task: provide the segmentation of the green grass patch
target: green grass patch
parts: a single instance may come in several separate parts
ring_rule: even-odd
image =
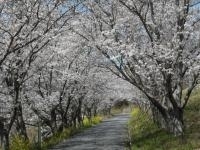
[[[130,113],[132,109],[133,105],[131,104],[128,106],[114,107],[112,107],[111,111],[111,115],[114,115],[122,113]]]
[[[131,140],[132,144],[131,149],[136,150],[192,150],[199,149],[200,147],[200,90],[195,90],[192,94],[189,102],[187,108],[186,106],[184,114],[185,126],[185,132],[184,137],[175,137],[172,135],[163,130],[159,129],[153,122],[150,116],[149,115],[138,108],[134,108],[131,115],[131,118],[128,124],[129,129],[131,137]]]
[[[93,126],[94,125],[98,124],[102,121],[103,117],[99,116],[95,116],[97,117],[93,117],[90,119],[86,117],[87,118],[84,118],[83,122],[83,126],[84,128]]]
[[[21,137],[18,135],[16,135],[12,137],[11,140],[10,146],[10,150],[30,150],[31,146],[31,143],[25,140]]]

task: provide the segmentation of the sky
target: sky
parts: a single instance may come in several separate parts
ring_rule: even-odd
[[[191,7],[195,7],[200,8],[200,0],[193,0],[193,4],[192,2]]]

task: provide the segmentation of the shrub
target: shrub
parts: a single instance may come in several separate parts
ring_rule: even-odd
[[[89,119],[87,117],[83,119],[83,125],[77,128],[76,127],[66,128],[61,132],[59,132],[55,134],[51,137],[42,142],[42,146],[41,148],[42,150],[46,150],[50,147],[51,147],[63,141],[63,140],[68,138],[76,133],[80,132],[82,129],[90,127],[99,123],[102,121],[102,117],[98,116],[96,116]],[[40,149],[38,145],[35,143],[31,143],[31,140],[30,142],[25,140],[21,137],[17,135],[16,135],[11,138],[10,150],[38,150]]]
[[[93,125],[95,125],[101,122],[102,121],[102,117],[98,116],[94,116],[96,117],[93,117],[90,119],[87,117],[84,118],[83,122],[83,126],[84,128],[91,127]]]
[[[77,129],[73,128],[66,128],[61,132],[59,132],[53,135],[53,136],[42,142],[42,150],[44,150],[48,149],[48,148],[53,146],[61,142],[65,139],[69,138],[75,131]]]
[[[16,135],[12,137],[11,140],[10,146],[10,150],[30,150],[31,149],[31,145],[30,142],[29,142],[25,140],[23,140],[25,139],[19,136],[20,135]]]
[[[137,138],[141,137],[146,136],[151,132],[155,131],[157,127],[156,126],[151,118],[148,113],[144,112],[143,111],[136,107],[137,108],[134,108],[131,114],[131,118],[129,122],[129,129],[132,134],[132,138]]]
[[[131,116],[130,120],[128,124],[130,136],[132,137],[131,142],[131,149],[136,150],[190,150],[199,149],[200,147],[200,115],[199,111],[200,101],[199,103],[200,97],[200,92],[197,92],[192,95],[188,105],[185,110],[185,124],[186,128],[185,129],[185,133],[183,137],[175,137],[167,132],[163,130],[158,128],[154,123],[149,115],[138,108],[134,108],[131,114]]]

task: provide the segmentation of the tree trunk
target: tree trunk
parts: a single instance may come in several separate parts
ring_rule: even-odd
[[[28,140],[28,138],[26,128],[25,123],[23,118],[22,107],[20,102],[18,102],[18,107],[17,105],[18,110],[17,108],[16,124],[16,128],[18,133],[26,140]]]
[[[52,109],[51,112],[51,120],[50,121],[52,129],[51,127],[51,129],[53,134],[54,134],[58,131],[56,119],[57,119],[56,112],[56,108],[58,107],[56,107]]]
[[[175,135],[176,136],[178,136],[183,135],[184,129],[183,114],[183,110],[180,108],[175,108],[177,109],[171,108],[168,110],[166,110],[165,114],[161,114],[157,108],[153,107],[152,106],[152,110],[153,118],[154,122],[161,128],[162,128]]]
[[[93,109],[93,112],[94,116],[97,116],[97,106],[95,105]]]
[[[79,100],[79,103],[77,111],[77,116],[78,122],[81,127],[82,124],[82,120],[83,122],[82,117],[82,98],[83,100],[82,96]]]
[[[9,133],[7,131],[5,134],[5,150],[9,150],[9,141],[10,141],[9,137]]]
[[[151,105],[150,106],[152,114],[152,117],[155,124],[160,128],[165,128],[166,124],[164,118],[157,108],[155,106]]]
[[[172,109],[168,110],[167,117],[165,119],[166,123],[166,127],[168,131],[172,133],[176,136],[178,136],[183,135],[184,131],[183,113],[183,110],[180,108],[176,108],[178,109]]]

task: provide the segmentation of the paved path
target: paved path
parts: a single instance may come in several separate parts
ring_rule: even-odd
[[[63,142],[53,148],[49,149],[52,150],[125,150],[125,140],[127,140],[127,129],[126,129],[129,116],[128,114],[122,114],[114,117],[110,119],[108,119],[97,125],[82,132]]]

